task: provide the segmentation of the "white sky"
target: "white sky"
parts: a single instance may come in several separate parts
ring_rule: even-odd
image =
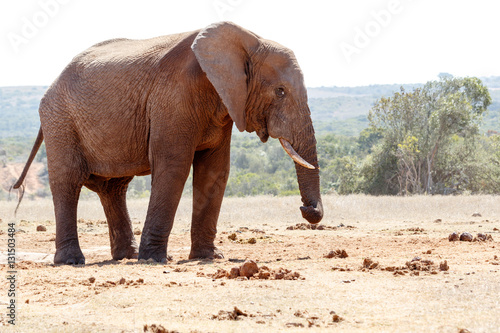
[[[49,85],[74,56],[93,44],[107,39],[120,37],[145,38],[198,29],[217,21],[230,20],[268,39],[274,40],[290,48],[295,52],[304,73],[307,86],[349,86],[385,83],[416,83],[436,79],[439,72],[447,72],[457,76],[481,76],[500,75],[500,2],[489,0],[458,1],[444,0],[313,0],[309,1],[237,0],[135,0],[1,0],[0,5],[0,86],[27,85]]]

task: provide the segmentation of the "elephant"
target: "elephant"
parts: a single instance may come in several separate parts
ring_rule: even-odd
[[[193,169],[193,203],[190,258],[223,258],[222,252],[214,245],[217,223],[230,168],[230,145],[233,122],[239,131],[255,132],[263,143],[270,138],[279,139],[284,149],[294,161],[302,202],[301,211],[303,218],[313,224],[321,222],[323,215],[315,134],[307,101],[307,93],[302,72],[292,51],[277,43],[263,38],[231,22],[218,22],[199,30],[142,40],[114,39],[98,43],[76,56],[47,90],[40,102],[39,111],[41,126],[30,156],[20,177],[13,187],[20,188],[41,143],[45,140],[50,189],[52,193],[56,223],[55,251],[54,264],[85,265],[85,259],[79,244],[77,229],[77,206],[82,185],[96,192],[103,207],[108,225],[112,258],[117,261],[126,258],[151,259],[161,263],[167,261],[167,244],[186,179]],[[127,187],[133,177],[151,174],[151,193],[139,247],[136,242],[126,204]]]

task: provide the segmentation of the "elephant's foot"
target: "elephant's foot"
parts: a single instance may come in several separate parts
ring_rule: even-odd
[[[115,260],[121,260],[125,258],[130,259],[137,259],[138,257],[139,251],[137,243],[134,240],[130,242],[123,242],[116,244],[113,245],[111,249],[112,258]]]
[[[141,247],[139,250],[138,258],[139,260],[143,259],[145,260],[152,259],[157,262],[163,263],[167,263],[168,259],[165,246],[160,246],[162,247],[152,247],[146,248]]]
[[[63,248],[57,249],[54,258],[54,264],[79,265],[85,265],[85,258],[79,246],[72,245],[74,246],[68,246]]]
[[[205,248],[199,247],[192,247],[189,257],[189,259],[223,259],[224,257],[222,251],[217,248],[213,246],[209,246],[211,247],[203,247]]]

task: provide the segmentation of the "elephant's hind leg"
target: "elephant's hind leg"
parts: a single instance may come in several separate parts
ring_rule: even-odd
[[[53,198],[56,222],[56,250],[54,260],[54,264],[67,264],[72,265],[85,264],[85,259],[79,244],[77,228],[77,209],[79,196],[82,184],[82,176],[80,172],[73,172],[68,168],[51,169],[49,163],[49,180]]]
[[[54,263],[59,264],[76,265],[85,264],[85,258],[81,250],[79,243],[77,229],[77,213],[78,199],[81,187],[74,184],[64,186],[64,182],[57,182],[51,181],[51,190],[53,194],[53,198],[56,221],[56,250],[54,258]]]
[[[113,178],[107,180],[95,176],[91,176],[85,185],[99,195],[108,223],[111,248],[111,253],[114,260],[120,260],[126,258],[137,258],[138,252],[138,246],[133,233],[131,221],[128,212],[126,204],[126,194],[128,186],[133,177]]]

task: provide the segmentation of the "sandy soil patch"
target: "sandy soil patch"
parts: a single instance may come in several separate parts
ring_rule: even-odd
[[[464,329],[474,332],[495,332],[500,326],[498,296],[500,292],[500,199],[494,196],[397,198],[358,196],[325,196],[324,203],[326,214],[321,228],[310,229],[303,226],[298,207],[301,199],[294,197],[226,198],[222,209],[216,242],[226,258],[218,260],[188,260],[191,201],[185,198],[181,203],[167,251],[174,261],[164,264],[132,260],[112,261],[110,256],[108,229],[99,202],[81,202],[79,210],[79,226],[80,243],[87,260],[87,266],[53,266],[55,227],[51,201],[24,201],[17,217],[18,285],[17,331],[28,332],[162,332],[233,332],[320,331],[367,332],[409,332],[422,331],[455,332]],[[0,202],[0,240],[2,256],[1,275],[6,276],[7,223],[11,220],[15,202]],[[134,200],[129,205],[135,228],[141,231],[147,205],[147,200]],[[7,283],[3,278],[0,283],[0,319],[1,331],[15,331],[6,323]],[[485,241],[449,241],[449,235],[453,233],[492,236]]]

